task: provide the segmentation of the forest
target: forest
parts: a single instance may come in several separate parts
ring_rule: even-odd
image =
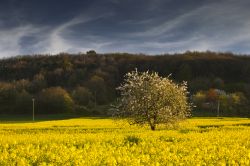
[[[4,58],[0,60],[0,114],[30,114],[32,111],[32,99],[35,99],[36,114],[57,114],[66,113],[96,116],[105,115],[110,115],[109,106],[119,97],[119,93],[116,89],[122,82],[126,73],[137,68],[138,71],[153,71],[158,72],[160,76],[168,77],[178,83],[185,81],[187,82],[190,100],[193,104],[193,116],[250,116],[250,56],[230,53],[210,52],[194,52],[188,51],[184,53],[176,54],[152,55],[121,53],[114,53],[100,54],[92,50],[85,53],[72,54],[66,53],[62,53],[55,55],[27,55],[8,58]]]

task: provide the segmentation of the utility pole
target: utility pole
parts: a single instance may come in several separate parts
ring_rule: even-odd
[[[217,111],[217,117],[221,116],[219,115],[220,113],[220,100],[218,98]]]
[[[33,109],[33,121],[35,121],[34,112],[35,114],[34,109],[35,99],[33,98],[32,97]]]

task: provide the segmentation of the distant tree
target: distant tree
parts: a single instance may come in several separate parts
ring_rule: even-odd
[[[86,82],[87,76],[87,69],[85,68],[81,69],[83,68],[79,69],[77,69],[71,74],[70,74],[69,78],[67,82],[68,82],[68,87],[73,87],[71,86],[75,87],[81,85],[85,80]]]
[[[87,88],[83,87],[78,87],[72,92],[72,96],[76,104],[84,106],[88,105],[92,98],[93,98],[92,94]]]
[[[71,71],[73,66],[72,62],[71,64],[70,56],[67,54],[62,54],[62,58],[61,56],[62,60],[62,67],[64,70],[65,71]]]
[[[0,82],[0,112],[3,113],[7,114],[15,112],[14,111],[15,101],[17,93],[16,89],[15,88],[14,84],[4,82]]]
[[[23,113],[27,114],[27,113],[31,114],[32,112],[32,95],[27,92],[28,91],[23,90],[20,92],[18,92],[16,97],[15,104],[15,111],[13,111],[17,114]]]
[[[38,113],[44,114],[42,113],[52,113],[50,114],[57,113],[69,113],[73,112],[73,107],[74,103],[67,91],[60,87],[52,87],[42,90],[42,91],[39,95],[37,101],[38,107],[37,105]]]
[[[220,78],[215,78],[212,83],[213,88],[222,89],[224,88],[224,81]]]
[[[249,102],[246,97],[242,92],[236,92],[229,94],[230,102],[233,113],[234,111],[236,115],[248,115],[248,117],[250,112],[249,108],[249,104],[248,102]]]
[[[47,87],[47,83],[43,74],[41,73],[37,74],[36,74],[33,79],[30,86],[30,91],[34,93],[37,93],[43,89]]]
[[[195,105],[196,106],[201,107],[202,105],[206,100],[206,94],[202,91],[200,91],[198,92],[192,96],[192,99]]]
[[[107,90],[106,84],[104,79],[101,77],[97,75],[93,75],[87,82],[86,85],[91,91],[93,95],[94,101],[95,103],[104,104],[108,101]]]
[[[89,55],[96,55],[97,54],[95,50],[90,50],[86,52],[88,56]]]
[[[26,91],[30,88],[31,84],[29,80],[25,79],[22,79],[14,82],[15,86],[15,87],[18,91],[22,91],[25,90]]]
[[[150,73],[148,72],[137,72],[137,70],[126,74],[125,82],[117,89],[121,91],[121,97],[119,103],[116,107],[114,115],[119,118],[127,118],[130,124],[148,124],[152,130],[155,130],[158,124],[172,124],[184,119],[190,115],[190,105],[188,102],[187,93],[187,88],[185,83],[178,85],[171,81],[170,79],[161,77],[155,72]]]
[[[177,76],[176,76],[179,81],[187,81],[191,80],[192,76],[192,71],[191,67],[187,64],[182,64],[178,69]]]
[[[209,89],[207,92],[206,98],[208,102],[210,102],[214,103],[218,101],[219,95],[216,91],[215,89]]]
[[[49,71],[47,74],[47,81],[50,86],[61,86],[66,83],[64,76],[65,73],[63,68],[57,67],[59,68],[55,68],[53,71]]]
[[[210,88],[211,80],[210,82],[209,78],[203,77],[200,77],[196,78],[190,81],[189,84],[189,88],[191,92],[195,92],[203,90],[208,90]]]
[[[217,89],[210,89],[207,91],[200,91],[196,93],[192,96],[192,100],[198,110],[205,111],[210,111],[210,113],[215,113],[215,111],[220,111],[216,113],[218,114],[217,115],[229,116],[238,115],[243,115],[241,116],[247,115],[248,109],[248,101],[243,92],[226,93],[225,91]]]

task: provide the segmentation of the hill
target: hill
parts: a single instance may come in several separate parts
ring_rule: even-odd
[[[209,103],[207,110],[211,112],[215,111],[215,104],[211,106],[212,100],[210,100],[209,91],[214,90],[220,90],[226,93],[228,98],[224,103],[229,103],[233,95],[239,98],[240,103],[233,105],[227,104],[224,108],[225,115],[242,116],[249,115],[250,99],[250,56],[240,56],[229,53],[201,52],[187,52],[182,54],[149,56],[141,54],[113,53],[111,54],[98,54],[92,51],[85,54],[75,54],[61,53],[57,55],[47,55],[19,56],[0,60],[0,113],[10,114],[11,113],[29,113],[31,110],[31,98],[35,98],[37,102],[37,109],[38,113],[62,113],[69,112],[89,114],[106,114],[106,112],[94,108],[99,105],[105,105],[109,104],[115,100],[118,94],[115,89],[120,84],[123,79],[124,74],[136,68],[140,71],[156,71],[162,76],[169,76],[177,82],[187,81],[191,96],[196,95],[198,92],[207,96],[201,107],[195,110],[206,110],[204,104]],[[227,113],[228,107],[237,108],[236,112]]]

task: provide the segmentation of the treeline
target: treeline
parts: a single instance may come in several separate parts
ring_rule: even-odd
[[[237,56],[230,53],[200,52],[187,52],[182,54],[147,56],[142,54],[138,55],[124,53],[102,54],[98,54],[93,51],[83,54],[71,54],[63,53],[56,55],[45,55],[19,56],[0,60],[0,113],[8,114],[11,113],[31,113],[32,97],[36,102],[36,111],[41,114],[50,113],[63,113],[67,112],[72,113],[95,114],[106,114],[105,109],[95,109],[101,105],[107,105],[116,100],[118,94],[115,88],[122,82],[124,74],[136,68],[140,71],[156,71],[162,76],[168,76],[178,82],[187,81],[190,94],[190,99],[196,104],[195,111],[201,114],[209,112],[215,112],[216,102],[204,96],[210,90],[219,90],[223,91],[227,94],[238,94],[243,101],[235,107],[240,110],[228,114],[234,116],[238,115],[247,116],[250,114],[250,57],[246,56]],[[223,111],[227,116],[227,108],[224,103]],[[204,94],[202,99],[197,99],[197,94]],[[221,98],[215,97],[217,101]]]

